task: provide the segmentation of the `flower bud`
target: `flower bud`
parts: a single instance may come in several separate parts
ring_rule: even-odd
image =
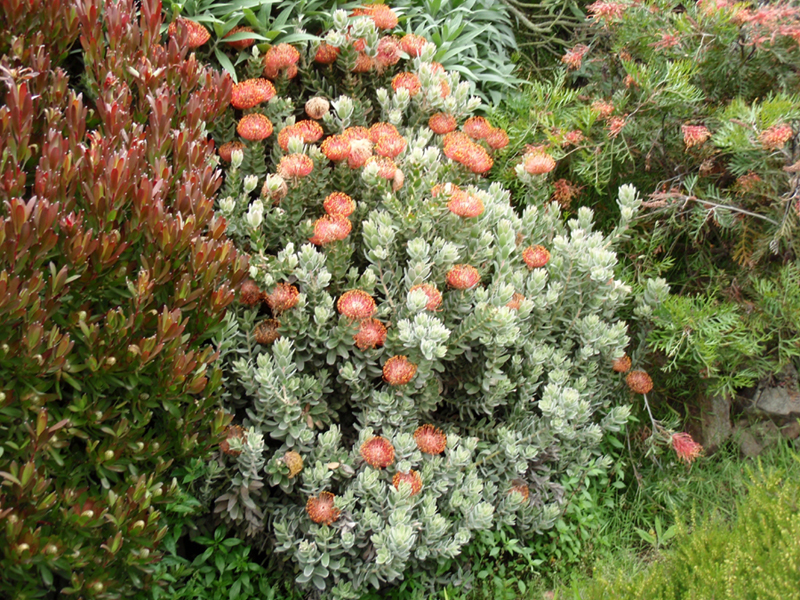
[[[330,105],[327,99],[320,97],[315,97],[308,100],[305,105],[305,113],[311,118],[317,120],[322,119],[325,115],[329,113]]]
[[[113,451],[111,450],[107,450],[104,454],[105,461],[106,460],[111,460],[113,459],[115,455]]]
[[[241,166],[243,159],[243,151],[240,149],[234,149],[231,154],[231,162],[232,168],[237,169]]]
[[[255,230],[259,229],[263,221],[263,215],[264,207],[260,200],[255,200],[250,206],[248,212],[245,216],[245,220],[250,227]]]
[[[249,194],[251,192],[257,187],[258,183],[258,177],[255,175],[249,175],[244,178],[244,191]]]
[[[220,201],[220,209],[223,214],[227,216],[233,213],[236,203],[233,197],[229,196]]]

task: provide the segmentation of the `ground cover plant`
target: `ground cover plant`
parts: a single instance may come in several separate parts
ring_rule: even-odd
[[[222,177],[209,161],[214,148],[205,135],[205,123],[227,107],[232,83],[188,56],[184,35],[160,45],[160,4],[144,1],[138,15],[133,2],[3,1],[0,8],[11,33],[0,38],[0,327],[2,334],[0,369],[0,569],[0,596],[24,599],[62,592],[85,598],[117,598],[147,584],[168,527],[160,508],[175,496],[176,486],[170,484],[171,469],[194,456],[204,456],[218,444],[226,419],[213,394],[221,382],[210,340],[247,269],[247,260],[224,235],[224,221],[214,214],[213,201]]]

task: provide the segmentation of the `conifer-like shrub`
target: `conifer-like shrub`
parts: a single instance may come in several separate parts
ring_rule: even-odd
[[[399,580],[410,567],[432,578],[474,538],[474,532],[508,525],[527,538],[554,525],[565,501],[564,477],[591,469],[605,470],[610,461],[598,450],[604,435],[620,430],[629,414],[623,376],[611,368],[628,344],[626,324],[618,317],[632,290],[616,278],[614,244],[623,238],[641,203],[634,188],[622,188],[619,195],[620,223],[608,236],[594,230],[590,209],[565,222],[557,204],[548,203],[542,176],[520,170],[527,208],[520,216],[512,209],[509,192],[486,178],[498,150],[508,142],[505,133],[474,113],[480,101],[470,95],[471,85],[432,61],[436,47],[421,40],[392,34],[396,21],[388,7],[366,6],[351,13],[336,11],[322,43],[254,50],[240,64],[239,80],[270,78],[278,95],[249,109],[231,109],[212,131],[227,169],[218,207],[238,245],[250,254],[250,279],[240,286],[239,304],[217,339],[225,370],[226,401],[237,422],[219,455],[228,476],[216,500],[215,513],[250,539],[273,549],[294,564],[296,582],[330,598],[358,598],[365,588]],[[275,129],[266,139],[252,140],[238,126],[261,114]]]
[[[0,523],[0,597],[19,599],[70,594],[82,598],[118,598],[147,583],[168,526],[158,507],[173,499],[170,470],[190,457],[204,457],[217,444],[228,419],[218,407],[219,374],[210,340],[247,269],[246,257],[225,238],[225,220],[214,213],[214,195],[222,180],[204,127],[230,103],[231,81],[199,64],[186,50],[187,30],[161,46],[161,5],[153,0],[143,0],[139,15],[133,1],[1,0],[0,11],[8,28],[0,40]]]

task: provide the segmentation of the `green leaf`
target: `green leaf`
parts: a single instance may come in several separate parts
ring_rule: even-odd
[[[217,59],[222,67],[228,72],[235,83],[238,83],[238,81],[234,67],[230,60],[220,49],[215,47],[214,51]]]

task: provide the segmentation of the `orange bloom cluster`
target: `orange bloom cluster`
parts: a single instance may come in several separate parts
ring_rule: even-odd
[[[179,17],[168,26],[168,35],[171,37],[176,37],[179,22],[188,32],[187,47],[190,49],[195,49],[205,44],[211,37],[210,33],[203,25],[182,17]]]
[[[535,175],[543,175],[550,172],[555,169],[556,163],[555,159],[550,155],[545,152],[538,150],[525,155],[523,159],[523,168],[528,174]]]
[[[653,382],[649,374],[643,371],[631,371],[626,378],[626,382],[629,388],[635,393],[646,394],[652,390],[653,386]]]
[[[309,144],[317,142],[323,135],[323,128],[318,122],[311,120],[302,120],[292,125],[288,126],[281,130],[278,136],[279,145],[285,153],[288,149],[289,141],[291,137],[298,137],[302,139],[304,143]]]
[[[436,134],[442,135],[447,134],[455,130],[457,126],[457,122],[454,116],[446,113],[437,113],[429,118],[428,124],[429,128]]]
[[[682,130],[684,142],[687,149],[697,145],[701,145],[710,137],[711,133],[705,126],[699,125],[682,125]]]
[[[445,137],[444,144],[444,154],[449,158],[467,167],[474,173],[484,173],[490,170],[493,165],[493,160],[486,150],[481,146],[474,142],[466,135],[460,132],[452,132]]]
[[[395,488],[399,490],[401,483],[407,483],[411,488],[411,495],[413,496],[420,492],[423,486],[421,477],[418,471],[412,470],[407,473],[398,472],[393,476],[392,483]]]
[[[427,41],[424,37],[414,34],[406,34],[400,41],[403,51],[412,58],[419,56],[423,48]]]
[[[313,171],[313,162],[311,158],[304,154],[293,154],[285,156],[281,159],[277,168],[277,173],[285,179],[297,179],[306,177]]]
[[[766,150],[773,150],[782,148],[793,136],[793,131],[790,125],[785,125],[774,126],[769,128],[761,133],[758,139],[762,146]]]
[[[338,519],[340,515],[340,510],[334,506],[335,495],[329,492],[323,492],[317,497],[310,497],[307,502],[306,507],[306,511],[313,522],[321,524],[330,525]]]
[[[358,73],[366,73],[372,70],[374,63],[373,58],[368,55],[364,52],[359,52],[357,56],[356,63],[351,72]]]
[[[351,14],[351,16],[369,16],[373,21],[377,28],[386,30],[393,29],[398,25],[398,18],[395,12],[388,6],[381,4],[373,4],[371,5],[366,5],[360,8],[356,8]]]
[[[349,235],[352,229],[352,224],[346,217],[339,215],[325,215],[314,222],[314,234],[309,240],[312,244],[321,245],[343,240]]]
[[[384,156],[371,156],[366,159],[365,166],[376,163],[378,166],[378,177],[389,180],[394,179],[397,169],[396,165],[392,159]]]
[[[333,161],[338,162],[347,158],[350,152],[350,141],[343,136],[338,135],[334,135],[325,139],[321,145],[321,150],[328,159]]]
[[[426,284],[419,284],[411,287],[409,292],[413,292],[417,290],[423,291],[427,297],[428,300],[426,306],[426,310],[435,311],[442,304],[442,294],[434,285],[425,283]]]
[[[377,306],[375,300],[368,294],[361,290],[349,290],[340,297],[337,303],[337,309],[340,314],[353,320],[361,320],[371,318],[377,311]]]
[[[263,297],[263,293],[255,282],[251,279],[247,279],[240,285],[240,302],[246,306],[254,306],[261,302]]]
[[[538,245],[534,246],[528,247],[523,250],[522,255],[523,260],[529,269],[540,268],[545,266],[549,261],[550,257],[550,253],[543,245]]]
[[[278,330],[280,326],[280,322],[275,319],[266,319],[257,324],[253,332],[256,343],[263,345],[270,345],[280,337]]]
[[[402,49],[400,43],[394,38],[390,36],[385,36],[379,42],[377,48],[377,54],[375,58],[376,64],[382,69],[397,64],[401,57],[401,53]]]
[[[592,111],[596,112],[600,119],[605,119],[609,117],[613,112],[615,108],[613,103],[602,100],[597,100],[592,103],[591,107]]]
[[[262,78],[250,79],[234,84],[231,97],[231,105],[237,109],[249,109],[268,101],[276,95],[276,91],[273,85],[269,80]]]
[[[472,218],[480,216],[485,210],[483,201],[475,195],[461,190],[459,190],[452,194],[451,198],[447,205],[449,210],[454,214],[463,218]]]
[[[411,97],[415,96],[421,90],[421,82],[415,73],[405,72],[397,75],[393,78],[391,84],[394,91],[396,92],[401,89],[406,89]]]
[[[375,123],[369,130],[370,139],[375,145],[374,149],[376,153],[384,157],[395,158],[405,150],[407,143],[404,137],[400,135],[396,128],[392,125],[388,123]]]
[[[360,453],[365,462],[371,466],[380,469],[388,467],[394,461],[395,451],[391,443],[386,438],[379,436],[371,438],[362,444],[360,448]]]
[[[615,138],[622,130],[625,126],[627,122],[626,118],[617,116],[610,119],[608,123],[608,128],[610,137]]]
[[[239,33],[253,33],[254,31],[253,27],[243,26],[235,26],[229,33],[224,36],[223,40],[225,43],[239,51],[244,50],[256,43],[254,38],[245,38],[240,40],[230,41],[224,41],[228,38]]]
[[[410,382],[416,374],[417,366],[409,361],[406,356],[393,356],[387,360],[383,368],[383,378],[389,385],[396,386],[404,385]]]
[[[566,179],[562,178],[554,181],[554,193],[553,191],[552,199],[560,205],[563,209],[568,209],[574,197],[576,197],[580,191],[580,188]]]
[[[607,24],[612,21],[620,18],[627,8],[626,4],[615,2],[598,1],[586,7],[587,8],[595,22],[602,21]]]
[[[281,72],[285,73],[286,77],[290,79],[296,77],[298,70],[296,64],[299,61],[300,55],[297,49],[288,44],[283,43],[271,47],[264,56],[264,74],[267,78],[275,80]]]
[[[235,141],[231,141],[223,144],[219,147],[218,152],[221,159],[228,163],[230,163],[232,159],[232,152],[235,150],[241,150],[245,147],[241,142]]]
[[[272,292],[264,294],[264,298],[274,315],[278,315],[296,306],[299,300],[298,296],[299,292],[295,286],[284,283],[277,283]]]
[[[357,334],[353,336],[354,341],[357,347],[362,350],[377,348],[384,345],[387,333],[387,328],[383,323],[375,319],[365,319],[360,322]]]
[[[564,134],[563,139],[562,145],[577,145],[584,141],[585,137],[580,130],[572,130]],[[613,111],[613,105],[612,108]]]
[[[632,361],[630,357],[626,354],[621,357],[615,360],[612,364],[612,369],[616,372],[621,373],[625,373],[629,371],[632,365]]]
[[[694,441],[690,434],[683,432],[672,434],[671,440],[672,445],[679,459],[683,461],[687,464],[691,464],[694,460],[702,454],[703,448],[701,445]]]
[[[317,50],[314,60],[318,63],[321,64],[329,65],[334,63],[340,54],[340,49],[330,45],[325,42],[322,42]]]
[[[490,147],[495,150],[501,149],[507,146],[509,142],[509,138],[505,130],[498,128],[492,128],[486,136],[485,140]]]
[[[467,135],[476,140],[485,138],[490,132],[492,128],[490,123],[483,117],[479,116],[475,116],[467,119],[462,129]]]
[[[348,195],[342,192],[333,192],[327,196],[323,202],[323,208],[327,214],[332,216],[339,215],[344,217],[348,217],[355,210],[356,206],[355,201]]]
[[[589,51],[589,47],[583,44],[580,44],[567,51],[560,61],[568,66],[568,70],[576,70],[580,68],[584,56]]]
[[[757,188],[758,184],[762,182],[762,178],[757,174],[753,172],[748,172],[748,173],[737,178],[736,183],[737,187],[741,192],[746,193],[752,192]]]
[[[472,288],[480,282],[480,275],[476,268],[465,264],[458,264],[449,270],[446,276],[446,280],[449,286],[455,289],[464,290]]]
[[[237,132],[240,136],[249,141],[260,141],[272,135],[273,131],[273,126],[270,120],[262,114],[255,113],[246,115],[240,120],[237,126]]]
[[[426,424],[417,428],[413,435],[418,448],[421,452],[434,455],[439,454],[445,450],[447,442],[447,438],[445,433],[441,429],[437,428],[430,424]]]

